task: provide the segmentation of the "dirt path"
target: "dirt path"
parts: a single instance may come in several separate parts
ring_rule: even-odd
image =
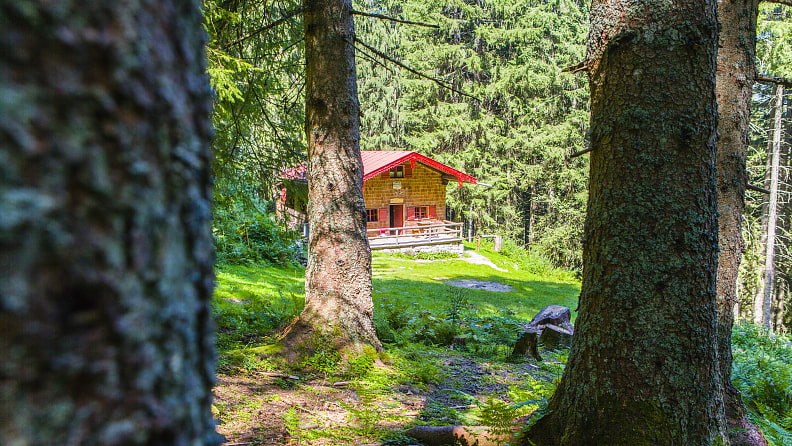
[[[494,264],[491,260],[479,253],[475,251],[465,251],[462,260],[472,264],[477,264],[489,266],[494,269],[501,272],[508,272],[508,270],[501,268]]]
[[[468,416],[477,402],[492,397],[507,399],[508,386],[525,381],[527,376],[539,368],[531,363],[520,364],[483,362],[477,358],[451,351],[438,358],[440,374],[435,384],[424,387],[412,384],[382,383],[372,386],[353,382],[340,384],[317,377],[305,377],[299,380],[254,374],[243,376],[218,376],[218,383],[215,389],[215,414],[219,421],[218,431],[226,437],[227,444],[246,445],[345,445],[418,444],[400,435],[405,429],[417,424],[470,424]]]

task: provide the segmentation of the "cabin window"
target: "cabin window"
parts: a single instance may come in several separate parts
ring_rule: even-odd
[[[400,165],[390,169],[389,172],[389,177],[392,178],[404,178],[404,166]]]
[[[367,208],[366,213],[367,222],[378,222],[379,220],[379,210],[377,209],[368,209]]]
[[[415,219],[424,219],[428,217],[428,210],[426,206],[417,206],[419,207],[415,207]]]

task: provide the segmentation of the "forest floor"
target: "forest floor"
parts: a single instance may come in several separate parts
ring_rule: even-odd
[[[386,346],[383,358],[361,374],[344,375],[331,359],[317,357],[312,372],[285,370],[265,353],[267,340],[249,333],[262,332],[285,317],[293,317],[301,308],[304,270],[261,266],[225,265],[219,266],[213,307],[219,330],[218,347],[220,354],[213,410],[218,421],[217,431],[226,437],[226,445],[410,445],[421,444],[403,435],[408,428],[421,425],[512,426],[546,402],[563,370],[564,357],[549,355],[541,362],[508,359],[519,324],[528,322],[541,308],[554,303],[574,308],[580,284],[568,273],[548,269],[529,258],[514,258],[491,252],[468,250],[464,258],[414,259],[377,255],[373,258],[375,315],[379,337]]]
[[[553,373],[532,362],[511,363],[482,361],[480,357],[451,350],[437,351],[434,361],[440,366],[436,383],[428,385],[395,384],[386,388],[373,389],[369,382],[339,382],[315,376],[293,377],[266,375],[260,373],[232,376],[218,375],[214,405],[219,422],[218,431],[225,436],[228,445],[343,445],[420,444],[402,435],[406,429],[415,425],[482,425],[482,420],[476,416],[482,406],[493,400],[511,402],[510,389],[539,380],[543,382],[554,379]]]

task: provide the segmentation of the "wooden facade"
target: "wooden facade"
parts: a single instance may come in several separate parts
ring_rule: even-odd
[[[364,186],[363,193],[367,211],[367,229],[389,228],[414,226],[421,222],[438,222],[446,219],[446,188],[447,180],[442,179],[444,174],[417,162],[413,168],[408,161],[366,181]]]
[[[455,182],[461,187],[464,182],[476,184],[476,179],[441,163],[412,151],[363,151],[362,155],[364,167],[364,179],[363,194],[366,207],[367,227],[370,239],[392,236],[404,236],[421,232],[424,227],[435,228],[439,225],[454,224],[446,219],[446,185],[450,182]],[[301,165],[283,172],[279,199],[276,205],[276,210],[279,216],[288,220],[292,228],[305,223],[304,204],[300,202],[301,187],[307,188],[305,181],[305,166]]]

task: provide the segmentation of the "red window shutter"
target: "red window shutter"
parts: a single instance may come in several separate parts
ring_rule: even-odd
[[[407,220],[415,220],[415,207],[407,207]]]
[[[404,177],[406,178],[410,178],[412,177],[412,173],[413,167],[409,165],[405,165],[404,168]]]
[[[384,224],[387,228],[388,222],[388,209],[386,208],[383,208],[379,209],[379,222]]]
[[[438,218],[437,217],[436,212],[436,206],[428,206],[428,217],[434,219]]]
[[[383,178],[390,178],[390,172],[388,171],[386,171],[381,174],[382,179]]]

